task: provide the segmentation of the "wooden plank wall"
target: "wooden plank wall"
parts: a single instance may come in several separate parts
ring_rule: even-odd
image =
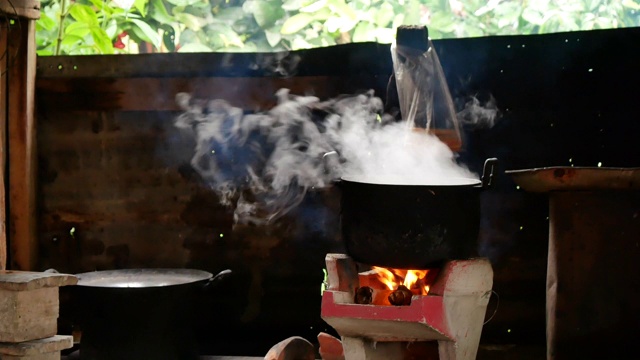
[[[338,72],[308,72],[303,76],[284,76],[268,72],[271,66],[264,66],[256,73],[252,70],[260,63],[281,64],[286,61],[264,54],[238,55],[230,65],[227,54],[156,54],[120,58],[103,56],[40,58],[38,64],[37,97],[39,129],[38,136],[40,163],[39,205],[40,249],[45,256],[39,264],[40,268],[57,267],[74,272],[121,266],[126,256],[126,266],[186,266],[194,254],[182,245],[192,224],[219,229],[218,234],[227,234],[225,241],[233,237],[228,209],[219,206],[215,197],[181,172],[187,167],[194,146],[172,125],[178,110],[174,96],[182,91],[203,99],[224,99],[246,111],[269,110],[275,103],[277,89],[287,88],[296,94],[314,95],[325,98],[364,89],[385,87],[387,79],[370,73],[355,79]],[[197,206],[204,206],[213,218],[197,214]]]
[[[40,257],[38,267],[44,269],[53,267],[63,272],[74,273],[104,269],[146,267],[189,267],[216,272],[229,267],[236,273],[223,290],[205,296],[201,317],[205,323],[202,334],[209,336],[214,323],[224,323],[227,334],[222,342],[245,341],[250,333],[253,341],[276,343],[282,335],[276,331],[257,339],[262,330],[277,324],[284,332],[299,327],[315,336],[323,323],[318,314],[325,254],[338,246],[334,236],[321,236],[305,228],[311,225],[292,219],[284,219],[275,226],[232,226],[232,215],[208,188],[198,182],[189,166],[194,144],[172,125],[178,110],[174,100],[177,92],[185,91],[206,99],[221,98],[248,111],[267,109],[275,104],[275,92],[284,86],[297,94],[312,94],[325,98],[366,88],[385,88],[387,79],[369,74],[362,81],[339,73],[306,72],[303,76],[283,76],[262,68],[263,74],[254,74],[250,63],[264,62],[267,55],[238,55],[232,67],[221,73],[227,54],[163,54],[152,57],[144,55],[125,57],[48,57],[38,59],[37,98],[38,138],[38,230]],[[335,196],[318,193],[309,202],[333,204]],[[294,303],[281,299],[298,299]],[[247,70],[235,74],[237,68]]]

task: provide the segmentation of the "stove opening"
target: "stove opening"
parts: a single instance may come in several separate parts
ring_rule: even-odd
[[[372,266],[370,270],[358,274],[359,285],[356,289],[354,300],[356,304],[384,305],[388,306],[393,305],[397,306],[410,305],[413,296],[424,296],[428,295],[431,285],[435,282],[439,269],[424,269],[418,270],[386,268],[382,267]]]

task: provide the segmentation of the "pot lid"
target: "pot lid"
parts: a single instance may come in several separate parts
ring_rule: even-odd
[[[210,279],[213,275],[205,271],[189,269],[124,269],[120,270],[115,270],[97,271],[78,274],[76,275],[79,279],[77,285],[82,286],[116,288],[140,288],[159,287],[186,284]]]

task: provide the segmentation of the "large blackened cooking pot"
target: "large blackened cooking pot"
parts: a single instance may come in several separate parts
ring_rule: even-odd
[[[448,180],[446,185],[416,184],[397,184],[376,182],[344,177],[338,182],[341,193],[341,233],[348,255],[358,262],[373,265],[393,268],[422,269],[441,266],[444,261],[454,259],[466,259],[477,256],[477,244],[480,220],[480,192],[492,185],[494,169],[498,159],[492,158],[485,161],[482,179],[453,178]]]
[[[226,269],[215,276],[208,272],[192,269],[124,269],[99,271],[77,274],[78,284],[69,288],[77,314],[75,321],[81,329],[80,356],[81,360],[138,360],[142,359],[167,360],[198,359],[199,355],[193,331],[194,307],[198,295],[214,287],[221,280],[232,272]]]

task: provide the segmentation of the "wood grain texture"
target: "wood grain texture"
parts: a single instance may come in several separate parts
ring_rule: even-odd
[[[40,1],[36,0],[4,0],[0,2],[0,14],[4,13],[4,14],[17,16],[28,19],[40,19]]]
[[[69,110],[165,111],[176,111],[180,109],[174,100],[177,93],[186,92],[198,98],[227,100],[233,105],[248,110],[264,110],[273,107],[276,103],[275,93],[282,88],[289,88],[293,94],[312,95],[323,98],[334,96],[340,89],[340,79],[320,76],[281,78],[251,78],[247,77],[233,78],[214,77],[178,78],[71,78],[64,79],[54,78],[44,78],[38,79],[37,89],[39,106],[44,109]]]
[[[36,149],[35,131],[36,127],[34,114],[35,70],[36,55],[35,48],[35,20],[19,19],[21,35],[12,37],[8,41],[9,55],[8,87],[10,91],[8,95],[8,132],[9,150],[8,154],[9,166],[9,197],[10,201],[9,218],[9,236],[13,253],[12,262],[12,268],[19,270],[34,270],[37,264],[36,217],[35,205],[36,167],[35,163]]]
[[[6,75],[8,60],[6,56],[0,60],[0,169],[6,169],[6,148],[7,150],[6,137],[7,109],[7,77]],[[7,259],[6,212],[6,185],[7,181],[5,171],[0,171],[0,270],[6,269]],[[4,19],[0,18],[0,54],[5,54],[7,50],[8,22]]]
[[[620,359],[627,358],[627,348],[637,342],[637,335],[640,330],[640,273],[637,268],[640,257],[640,191],[563,191],[550,193],[550,228],[547,285],[547,359],[610,358]]]

